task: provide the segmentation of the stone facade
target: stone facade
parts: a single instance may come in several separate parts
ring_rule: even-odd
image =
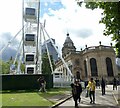
[[[72,73],[74,77],[79,79],[79,78],[83,80],[87,80],[91,77],[95,78],[99,78],[99,79],[103,77],[107,79],[105,80],[110,80],[114,78],[112,77],[117,77],[118,73],[117,67],[115,61],[116,57],[115,52],[112,46],[106,46],[99,44],[101,45],[97,46],[87,47],[87,44],[86,47],[83,51],[81,48],[81,51],[76,51],[76,49],[73,42],[70,38],[68,34],[67,33],[67,37],[63,46],[62,51],[63,57],[68,66]],[[67,70],[64,65],[62,61],[60,60],[59,59],[56,63],[56,70],[60,72],[63,72],[63,77],[66,78],[67,78],[68,75]]]

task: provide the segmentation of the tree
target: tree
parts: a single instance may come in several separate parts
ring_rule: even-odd
[[[44,53],[42,57],[42,73],[47,74],[51,74],[52,72],[49,61],[47,53]],[[55,68],[55,67],[52,56],[50,56],[53,68],[54,70]]]
[[[0,74],[9,74],[10,68],[9,69],[10,65],[9,62],[5,62],[1,60],[0,61]]]
[[[107,36],[112,35],[112,41],[115,41],[115,45],[117,57],[120,57],[120,1],[118,2],[86,2],[85,4],[86,8],[89,8],[93,10],[94,9],[98,8],[103,9],[103,13],[100,13],[104,16],[103,17],[100,22],[101,23],[105,24],[106,27],[104,31],[103,32],[104,35]],[[82,3],[84,2],[78,2],[77,0],[77,4],[80,6],[82,6]]]
[[[25,64],[21,63],[20,67],[21,71],[21,72],[25,72]]]
[[[0,74],[10,74],[10,67],[13,63],[13,59],[10,58],[10,60],[6,61],[7,62],[0,60]],[[25,69],[25,65],[21,63],[21,68],[20,66],[22,73]],[[15,67],[17,71],[18,62],[16,60]]]

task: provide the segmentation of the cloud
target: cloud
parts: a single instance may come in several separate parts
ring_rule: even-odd
[[[17,51],[16,50],[9,47],[2,53],[2,57],[0,59],[5,60],[3,61],[8,61],[11,57],[11,55],[14,59],[15,58]],[[11,53],[8,53],[9,52]]]
[[[102,41],[102,44],[105,45],[110,45],[111,39],[111,37],[107,37],[103,36],[103,31],[105,27],[103,24],[99,24],[99,20],[101,19],[101,14],[102,10],[98,9],[93,10],[87,9],[83,6],[84,7],[79,7],[76,2],[73,1],[75,0],[70,0],[69,2],[65,0],[61,0],[61,2],[63,6],[63,8],[56,10],[50,9],[50,11],[49,11],[52,15],[53,16],[49,16],[46,12],[43,16],[43,18],[41,18],[42,23],[45,18],[46,20],[46,29],[51,37],[55,39],[60,49],[62,49],[62,47],[66,37],[66,33],[69,32],[70,34],[70,36],[73,41],[74,42],[77,49],[78,50],[80,50],[80,47],[82,47],[86,45],[86,44],[89,46],[99,45],[99,41]]]
[[[1,59],[5,61],[9,60],[11,56],[14,58],[16,54],[17,50],[20,50],[18,49],[19,41],[15,38],[9,46],[4,50],[0,56],[0,60]],[[6,46],[4,45],[7,45],[9,41],[13,38],[13,36],[10,32],[7,32],[0,34],[0,50]]]
[[[40,11],[40,17],[44,17],[42,16],[46,13],[50,15],[48,16],[50,16],[54,15],[50,12],[53,10],[58,10],[64,7],[63,6],[61,3],[62,2],[56,2],[48,0],[49,1],[43,2],[41,2],[40,5],[41,10]]]
[[[4,47],[4,46],[8,44],[8,43],[13,37],[11,33],[10,32],[6,32],[1,34],[0,35],[0,42],[1,40],[0,45],[0,49]],[[16,48],[18,45],[19,41],[16,39],[15,38],[13,42],[12,40],[12,43],[9,45],[13,48]]]
[[[13,1],[7,0],[2,0],[0,3],[0,13],[2,13],[0,19],[0,33],[5,32],[11,32],[12,35],[15,35],[22,27],[21,28],[22,22],[22,0],[11,0]]]
[[[83,6],[84,7],[79,7],[75,1],[75,0],[51,0],[44,1],[46,0],[41,0],[45,8],[41,7],[41,11],[43,15],[40,20],[42,24],[46,18],[46,27],[45,27],[50,37],[55,39],[59,49],[62,49],[63,44],[66,38],[66,33],[69,32],[71,38],[75,44],[76,48],[79,49],[87,44],[88,46],[92,45],[98,45],[100,40],[103,44],[108,45],[111,41],[111,37],[107,37],[103,36],[103,31],[105,27],[104,25],[99,24],[99,20],[101,19],[101,14],[102,10],[98,9],[94,10],[87,9]],[[1,4],[0,5],[0,13],[3,13],[2,17],[1,15],[0,26],[0,33],[10,32],[13,37],[21,28],[22,24],[22,1],[20,0],[11,0],[13,1],[6,0],[2,0]],[[22,36],[21,33],[18,37],[17,35],[17,40],[20,40]],[[56,8],[56,5],[60,6]]]
[[[82,29],[73,29],[69,30],[71,32],[77,37],[81,38],[85,38],[84,39],[92,35],[93,34],[91,29],[84,28]]]

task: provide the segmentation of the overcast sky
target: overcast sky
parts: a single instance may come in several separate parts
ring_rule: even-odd
[[[94,46],[99,45],[99,41],[101,41],[103,45],[110,45],[111,41],[111,37],[107,37],[103,36],[103,31],[105,26],[103,24],[99,24],[99,20],[102,18],[101,14],[102,10],[97,9],[93,11],[89,9],[87,9],[83,6],[84,7],[79,7],[75,1],[76,0],[41,0],[41,4],[40,15],[41,19],[39,20],[43,23],[46,18],[46,29],[51,38],[54,38],[59,49],[60,51],[66,38],[66,35],[68,31],[70,35],[70,37],[73,41],[75,46],[79,51],[82,47],[84,50],[86,43],[88,46]],[[0,3],[0,11],[1,15],[0,19],[0,38],[1,42],[0,47],[9,41],[11,37],[16,35],[15,34],[21,29],[22,25],[22,0],[2,0]],[[17,44],[20,39],[22,36],[20,33],[15,43]]]

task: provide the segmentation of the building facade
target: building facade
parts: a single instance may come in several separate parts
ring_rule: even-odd
[[[116,57],[115,52],[112,46],[113,45],[107,46],[101,45],[101,41],[99,44],[99,46],[95,46],[87,47],[87,44],[86,47],[83,51],[81,48],[81,51],[76,51],[76,49],[72,40],[70,38],[68,33],[65,41],[63,45],[62,51],[62,55],[64,59],[72,73],[75,78],[85,80],[89,80],[90,77],[96,78],[100,78],[99,79],[103,77],[107,79],[105,80],[110,80],[114,78],[112,77],[117,77],[118,73],[118,70],[116,64],[116,60],[115,62]],[[56,63],[56,71],[62,73],[62,76],[63,78],[67,78],[68,75],[67,70],[61,60],[59,59]]]
[[[50,54],[51,56],[52,54],[52,57],[54,61],[54,62],[58,60],[58,54],[55,49],[50,40],[51,39],[49,39],[45,41],[42,46],[42,53],[46,53],[47,51],[45,43],[46,45],[47,43],[48,50]],[[52,39],[52,40],[55,45],[55,39]]]

